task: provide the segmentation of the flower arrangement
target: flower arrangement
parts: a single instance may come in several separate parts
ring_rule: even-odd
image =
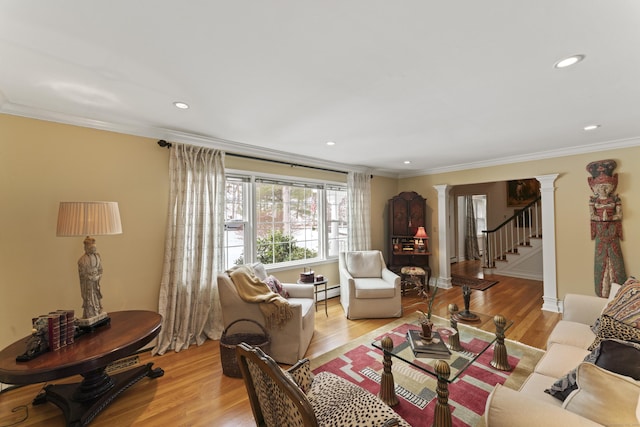
[[[434,285],[431,291],[429,284],[424,284],[420,281],[417,281],[414,288],[417,292],[418,296],[423,300],[417,304],[421,304],[426,303],[426,310],[417,309],[417,310],[420,315],[419,319],[423,332],[422,334],[424,338],[430,338],[432,326],[431,318],[433,305],[437,293],[439,289],[437,285]]]

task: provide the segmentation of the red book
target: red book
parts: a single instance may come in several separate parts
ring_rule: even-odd
[[[66,314],[57,311],[55,312],[50,312],[49,315],[54,317],[58,319],[59,325],[59,334],[60,346],[61,348],[66,346],[66,337],[67,331],[66,318]]]

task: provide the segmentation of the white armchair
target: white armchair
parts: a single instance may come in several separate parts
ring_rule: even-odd
[[[402,309],[400,277],[387,268],[382,253],[376,249],[371,251],[362,251],[342,252],[339,256],[340,290],[340,301],[348,319],[402,317]]]
[[[267,330],[270,336],[270,356],[280,363],[292,365],[304,357],[313,335],[315,326],[314,286],[282,283],[283,287],[289,294],[288,301],[293,313],[292,317],[281,329],[275,326]],[[266,322],[262,312],[256,303],[245,302],[240,296],[235,285],[227,273],[218,274],[218,283],[224,328],[228,327],[231,323],[239,319],[249,319],[258,323],[266,328]],[[264,268],[260,263],[253,266],[257,277],[264,281],[268,277]]]

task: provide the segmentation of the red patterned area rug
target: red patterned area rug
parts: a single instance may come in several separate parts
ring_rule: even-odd
[[[514,369],[508,372],[496,370],[490,367],[493,354],[493,348],[488,349],[472,366],[468,367],[458,379],[449,385],[449,402],[452,412],[453,427],[476,426],[481,422],[486,400],[493,387],[499,383],[514,389],[519,388],[543,354],[543,351],[514,341],[505,340],[509,357],[509,362]],[[392,333],[394,341],[405,336],[407,329],[418,329],[417,324],[406,323],[406,320],[399,319],[360,338],[313,359],[311,365],[314,372],[330,371],[356,384],[377,395],[379,391],[380,376],[383,369],[381,351],[371,346],[372,342]],[[437,400],[435,391],[437,382],[435,378],[416,368],[393,357],[392,370],[395,382],[395,389],[399,402],[393,409],[413,426],[432,425],[434,409]],[[491,334],[473,327],[459,324],[461,344],[468,349],[479,348],[491,338]],[[447,362],[453,366],[462,362],[453,355]]]
[[[459,286],[469,286],[472,290],[476,290],[483,291],[489,288],[498,283],[498,280],[488,280],[463,276],[452,274],[451,277],[452,281],[452,285]]]

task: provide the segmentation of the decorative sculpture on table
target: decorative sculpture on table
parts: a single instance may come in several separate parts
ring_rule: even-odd
[[[87,236],[84,240],[84,253],[78,261],[78,269],[83,307],[83,317],[75,321],[82,331],[92,331],[97,327],[109,324],[110,320],[107,313],[103,311],[100,283],[103,273],[102,260],[96,249],[95,240],[91,235],[110,235],[123,233],[117,202],[89,201],[91,202],[61,202],[59,207],[57,231],[57,236]]]
[[[48,324],[41,318],[35,320],[33,325],[32,334],[27,341],[25,353],[17,356],[15,361],[22,362],[31,360],[49,350],[49,346],[47,340],[47,336]]]
[[[617,187],[618,179],[618,174],[613,172],[617,165],[613,159],[595,161],[590,163],[585,167],[591,175],[587,180],[593,193],[589,201],[591,228],[591,238],[595,240],[594,273],[594,283],[596,296],[608,297],[612,283],[624,283],[627,279],[620,242],[622,238],[622,207],[620,198],[614,193]]]
[[[471,290],[468,285],[463,285],[462,290],[464,303],[464,307],[465,307],[463,311],[459,311],[455,316],[456,320],[467,322],[476,322],[480,320],[478,315],[470,311],[470,304]]]
[[[88,236],[84,241],[84,249],[85,253],[78,261],[78,270],[80,279],[81,293],[83,301],[83,319],[95,318],[104,314],[102,304],[102,296],[100,288],[100,280],[103,272],[100,255],[97,251],[95,243],[95,239]]]

